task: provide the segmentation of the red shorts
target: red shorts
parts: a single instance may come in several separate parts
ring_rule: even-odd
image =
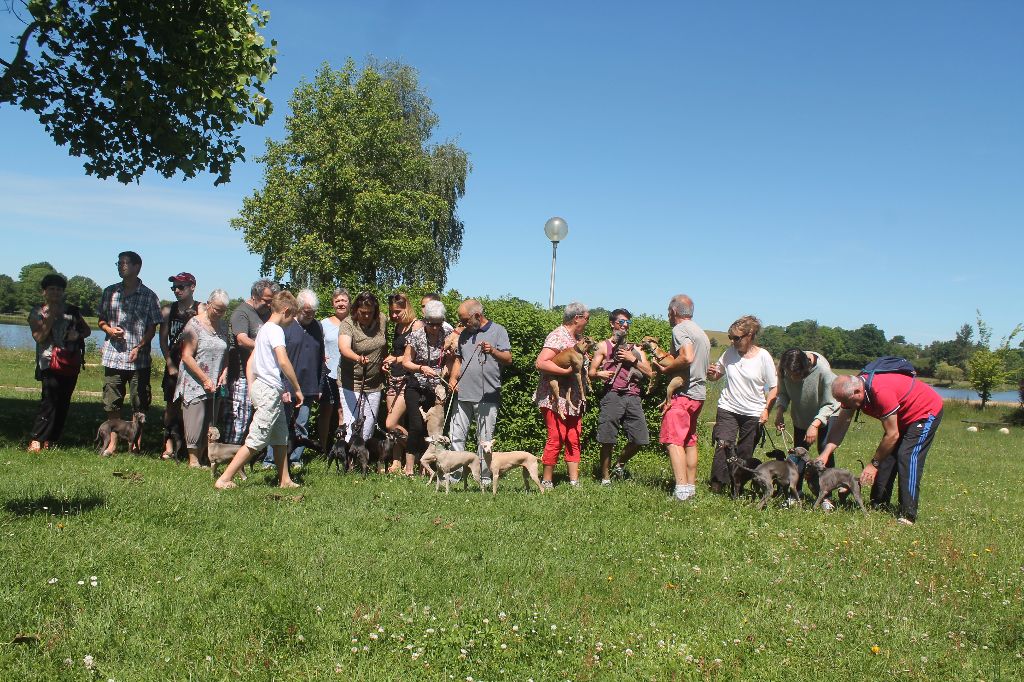
[[[688,447],[697,445],[697,418],[703,406],[703,401],[694,400],[684,395],[676,395],[672,399],[668,410],[663,417],[660,435],[661,444],[679,445]]]

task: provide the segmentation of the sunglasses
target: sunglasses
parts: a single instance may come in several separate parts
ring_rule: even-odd
[[[425,327],[426,326],[433,327],[441,327],[443,323],[439,322],[424,322]]]
[[[747,335],[745,334],[740,336],[728,335],[728,339],[733,342],[740,340],[747,337]]]
[[[182,290],[186,289],[188,285],[184,284],[174,284],[170,287],[172,291],[177,290]]]
[[[631,321],[629,319],[621,318],[614,321],[616,322],[614,323],[625,326],[629,326],[631,325]]]

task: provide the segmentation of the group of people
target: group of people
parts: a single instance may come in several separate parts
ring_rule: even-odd
[[[267,449],[265,465],[276,467],[280,486],[295,486],[288,469],[302,464],[302,447],[287,447],[310,436],[310,405],[318,404],[318,442],[326,445],[340,423],[351,440],[357,430],[368,441],[377,426],[406,433],[405,450],[390,465],[391,472],[414,475],[417,461],[429,445],[424,413],[454,392],[450,437],[452,449],[465,450],[470,427],[475,424],[484,482],[490,477],[480,444],[493,439],[500,403],[502,369],[513,361],[508,330],[486,316],[481,302],[468,298],[457,307],[458,327],[452,328],[439,295],[424,296],[419,317],[405,293],[389,295],[385,312],[374,293],[362,292],[352,300],[344,288],[332,292],[332,315],[317,321],[318,297],[308,288],[293,294],[270,280],[258,279],[227,322],[228,294],[216,288],[202,305],[194,299],[196,278],[186,271],[168,278],[175,300],[162,311],[157,295],[139,279],[142,258],[127,250],[116,261],[121,280],[103,290],[97,322],[102,333],[103,405],[109,419],[119,419],[127,395],[135,412],[145,412],[150,404],[150,346],[157,331],[166,363],[162,384],[166,405],[164,458],[175,458],[182,442],[191,466],[199,466],[211,424],[222,424],[221,441],[243,445],[215,484],[225,489],[253,453]],[[774,428],[785,435],[788,410],[794,444],[816,449],[824,466],[835,465],[835,452],[857,410],[882,421],[884,434],[861,477],[876,505],[889,503],[895,481],[899,481],[899,521],[914,523],[924,462],[942,415],[942,399],[924,383],[899,372],[837,377],[821,353],[792,348],[781,355],[778,372],[770,353],[756,344],[761,323],[753,316],[740,317],[729,327],[730,346],[712,363],[710,339],[693,320],[694,302],[682,293],[669,300],[668,317],[672,327],[671,351],[655,348],[651,357],[637,344],[627,342],[632,316],[624,307],[610,312],[611,337],[596,344],[587,374],[602,384],[597,435],[602,485],[628,476],[628,462],[651,439],[642,405],[642,382],[661,374],[676,378],[677,388],[664,405],[659,441],[666,446],[675,481],[674,498],[683,502],[697,495],[698,421],[711,381],[724,380],[714,424],[710,490],[720,492],[731,484],[730,451],[748,463],[775,407]],[[78,310],[64,301],[65,279],[53,273],[41,281],[43,302],[29,313],[43,395],[28,449],[36,453],[59,440],[90,330]],[[548,334],[533,364],[540,374],[534,398],[546,426],[542,486],[552,488],[555,465],[564,456],[570,485],[579,485],[581,417],[585,402],[576,368],[557,361],[561,352],[578,345],[591,318],[586,306],[575,301],[565,307],[562,324]],[[612,463],[620,432],[627,443]]]

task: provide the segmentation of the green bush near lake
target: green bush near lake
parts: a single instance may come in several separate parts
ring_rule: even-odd
[[[497,498],[459,487],[446,497],[416,480],[327,474],[322,459],[304,469],[304,488],[281,495],[261,470],[234,491],[215,493],[209,473],[143,456],[98,457],[84,445],[30,456],[21,449],[39,396],[3,388],[0,392],[0,458],[5,474],[0,499],[0,600],[0,678],[13,680],[346,679],[372,680],[895,679],[1020,679],[1024,674],[1024,504],[1021,430],[966,432],[960,419],[978,419],[977,409],[950,403],[924,474],[920,523],[911,529],[897,525],[890,513],[771,508],[759,514],[750,503],[711,495],[702,487],[692,504],[670,502],[668,460],[655,447],[637,456],[632,480],[603,489],[588,477],[579,490],[560,483],[550,494],[524,494],[518,473],[502,481]],[[868,458],[881,432],[876,420],[856,424],[839,454],[840,465]],[[82,395],[74,404],[69,442],[87,443],[102,414],[97,398]],[[0,363],[4,385],[36,386],[21,357],[3,350]],[[98,389],[98,370],[87,367],[82,389]],[[703,440],[699,478],[706,480],[711,453]],[[989,407],[983,419],[999,419],[1011,410]],[[583,445],[589,463],[597,457],[593,439]],[[156,452],[156,429],[146,439]]]

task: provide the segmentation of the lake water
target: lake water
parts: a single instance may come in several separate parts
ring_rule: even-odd
[[[0,347],[4,348],[25,349],[33,350],[36,342],[32,339],[30,327],[26,325],[8,324],[0,324]],[[91,346],[95,345],[98,349],[102,344],[106,335],[94,328],[87,340],[87,346],[91,351]],[[159,334],[156,334],[151,345],[155,353],[159,353]]]
[[[977,392],[969,389],[958,389],[932,386],[944,399],[963,400],[979,401],[980,397]],[[990,401],[1008,402],[1017,403],[1020,398],[1017,391],[1002,391],[991,394]]]

